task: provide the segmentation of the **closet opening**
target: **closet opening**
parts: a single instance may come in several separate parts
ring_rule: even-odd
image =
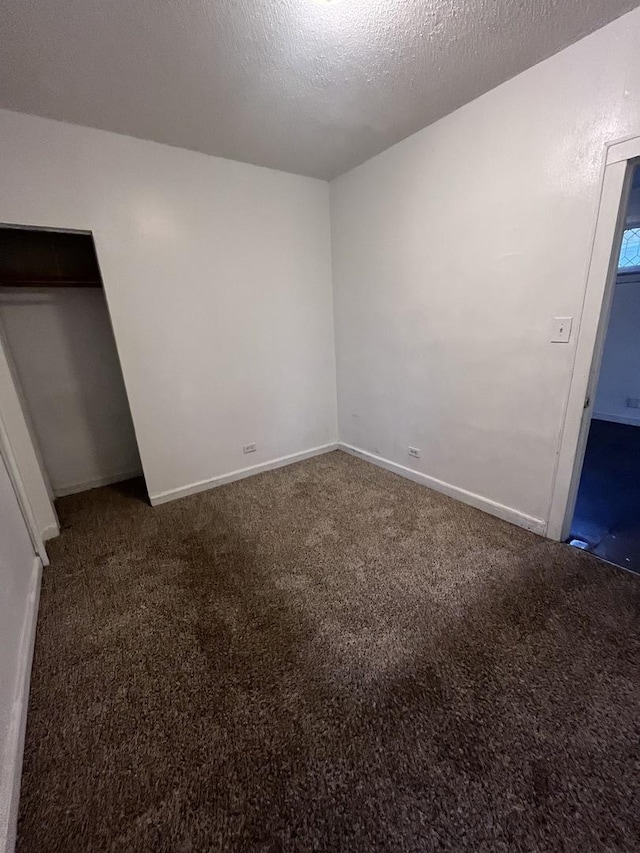
[[[44,480],[51,500],[97,487],[142,477],[142,467],[92,233],[0,226],[0,339]],[[126,487],[147,494],[142,479]]]

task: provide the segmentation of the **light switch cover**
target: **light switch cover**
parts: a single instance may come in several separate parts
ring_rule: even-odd
[[[553,323],[551,342],[558,343],[568,343],[570,340],[572,324],[572,317],[555,317]]]

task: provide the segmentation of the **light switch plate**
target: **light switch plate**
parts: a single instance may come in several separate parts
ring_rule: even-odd
[[[553,322],[551,342],[558,343],[566,343],[570,342],[572,323],[573,317],[555,317]]]

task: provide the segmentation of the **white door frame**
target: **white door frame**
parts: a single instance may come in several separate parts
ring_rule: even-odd
[[[640,158],[640,136],[607,144],[600,199],[571,381],[560,445],[550,509],[547,536],[564,542],[570,533],[593,408],[617,272],[617,264],[633,170],[631,161]]]
[[[35,548],[44,565],[49,565],[43,541],[59,534],[59,524],[56,512],[44,478],[36,449],[25,417],[22,400],[16,385],[16,380],[0,328],[0,452],[3,457]]]
[[[4,462],[29,534],[35,552],[40,558],[43,566],[49,566],[49,560],[43,539],[31,507],[5,425],[0,414],[0,456]]]

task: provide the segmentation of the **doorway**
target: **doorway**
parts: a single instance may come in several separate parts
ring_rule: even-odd
[[[18,227],[0,227],[0,341],[50,500],[142,475],[142,468],[92,234]]]
[[[640,166],[636,165],[632,173],[621,233],[616,241],[617,255],[609,311],[590,420],[585,454],[577,494],[575,509],[568,539],[569,543],[589,551],[617,565],[640,572]]]

